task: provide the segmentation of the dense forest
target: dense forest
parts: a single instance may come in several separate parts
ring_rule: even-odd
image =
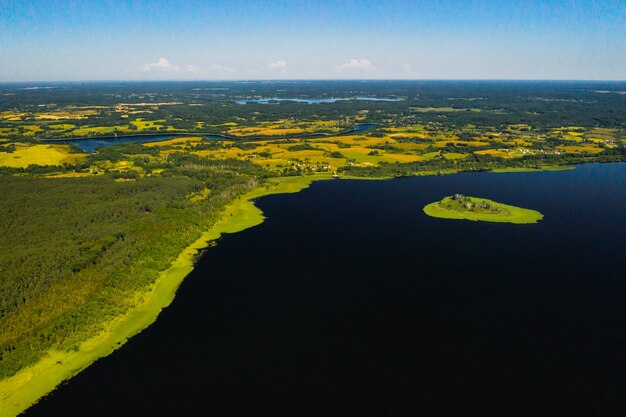
[[[160,271],[165,270],[182,249],[192,242],[215,221],[225,204],[255,186],[264,179],[263,169],[241,161],[213,161],[175,154],[169,161],[170,167],[166,175],[130,179],[111,174],[86,178],[63,178],[52,180],[29,176],[0,175],[0,210],[2,217],[0,224],[0,377],[11,375],[22,367],[35,361],[48,348],[69,349],[76,348],[79,341],[99,327],[107,317],[111,317],[130,307],[134,295],[154,281]]]

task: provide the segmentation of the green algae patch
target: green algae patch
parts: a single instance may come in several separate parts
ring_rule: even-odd
[[[171,304],[178,288],[185,277],[193,270],[194,262],[199,251],[207,247],[224,233],[235,233],[260,224],[265,218],[261,210],[255,206],[253,200],[266,195],[285,193],[294,193],[308,187],[312,181],[331,179],[331,175],[315,175],[303,177],[283,177],[270,180],[263,186],[250,191],[227,206],[219,220],[196,241],[183,250],[167,270],[163,271],[153,285],[147,290],[136,295],[132,308],[104,325],[102,331],[81,343],[76,351],[49,350],[43,359],[32,365],[22,369],[14,375],[0,381],[0,417],[13,417],[21,413],[61,383],[77,374],[98,359],[108,355],[125,343],[128,339],[142,331],[154,322],[162,310]]]
[[[453,196],[446,197],[440,201],[429,204],[423,208],[424,213],[429,216],[439,218],[503,223],[524,224],[533,224],[543,219],[543,215],[537,211],[504,204],[482,198],[470,197],[457,194]]]

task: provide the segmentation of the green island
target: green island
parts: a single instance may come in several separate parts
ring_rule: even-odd
[[[450,219],[459,219],[475,221],[522,224],[531,224],[536,223],[543,218],[543,215],[537,211],[499,203],[488,199],[466,196],[459,194],[443,198],[441,201],[429,204],[423,208],[424,213],[432,217]]]

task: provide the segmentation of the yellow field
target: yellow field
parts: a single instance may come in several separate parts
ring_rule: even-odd
[[[433,146],[438,147],[444,147],[448,145],[448,144],[464,146],[472,147],[476,147],[487,146],[488,144],[487,142],[469,141],[449,140],[445,140],[447,141],[438,141],[433,144]]]
[[[29,114],[22,112],[18,112],[7,111],[0,113],[0,119],[10,121],[19,121],[25,116]]]
[[[197,143],[203,140],[201,137],[181,137],[179,138],[174,138],[166,141],[154,142],[148,142],[143,144],[144,146],[151,147],[165,146],[178,145],[186,145],[189,143]]]
[[[386,128],[385,131],[389,133],[424,133],[425,129],[422,125],[408,125],[410,126],[390,127]]]
[[[279,136],[312,133],[320,131],[328,131],[337,132],[342,131],[337,121],[316,121],[312,122],[304,121],[296,122],[292,120],[283,119],[273,122],[261,122],[259,125],[250,127],[234,127],[228,130],[227,134],[240,137],[253,136]]]
[[[603,149],[597,147],[590,144],[588,145],[562,145],[557,147],[556,149],[563,152],[575,154],[580,153],[599,153],[603,151]]]
[[[161,151],[166,154],[183,150],[190,151],[199,156],[219,159],[232,158],[247,160],[271,170],[282,172],[286,169],[314,172],[335,171],[340,167],[348,165],[369,166],[385,163],[406,163],[432,160],[438,158],[455,161],[464,159],[477,147],[487,147],[495,141],[503,144],[501,148],[476,150],[475,154],[510,159],[539,153],[532,145],[538,141],[545,142],[543,137],[533,135],[529,126],[524,124],[510,125],[502,132],[486,132],[472,140],[462,140],[458,138],[465,132],[474,133],[475,127],[468,125],[457,131],[447,131],[431,126],[426,127],[416,124],[402,127],[389,127],[382,129],[384,135],[359,134],[305,139],[301,138],[254,140],[244,142],[226,141],[214,141],[215,149],[192,150],[194,146],[205,140],[199,137],[176,138],[168,141],[147,143],[143,146],[168,146]],[[327,127],[338,127],[340,122],[327,121],[315,122],[296,122],[289,120],[280,120],[273,122],[263,122],[256,126],[230,128],[228,132],[244,136],[274,136]],[[588,139],[589,132],[583,133],[574,127],[559,130],[560,138],[564,136],[573,141],[571,145],[557,147],[557,151],[568,153],[598,153],[603,150],[593,142],[602,143],[608,147],[615,146],[601,139]],[[465,147],[467,151],[453,152],[444,151],[447,145]],[[613,131],[593,129],[596,135],[615,135]],[[402,142],[401,137],[411,138],[414,142]]]
[[[449,160],[459,160],[467,158],[468,155],[459,153],[447,152],[449,153],[443,153],[444,158],[445,158]]]
[[[394,162],[397,161],[402,163],[417,162],[423,160],[420,156],[412,154],[405,154],[389,153],[385,153],[383,157],[394,160]]]
[[[398,162],[403,163],[416,162],[441,157],[451,160],[457,160],[466,158],[465,154],[447,152],[443,153],[437,152],[421,154],[430,144],[426,143],[398,143],[391,137],[374,137],[359,135],[322,138],[309,139],[305,141],[298,139],[290,139],[270,140],[246,142],[257,146],[253,149],[246,150],[229,146],[235,143],[231,141],[221,142],[223,148],[212,150],[200,150],[192,152],[199,156],[222,159],[227,158],[245,159],[269,169],[280,170],[290,166],[307,167],[314,171],[334,170],[347,164],[353,164],[365,166],[377,165],[382,162],[393,163]],[[188,146],[191,139],[195,144],[203,139],[200,138],[178,138],[167,141],[147,143],[143,146],[166,146],[182,149]],[[307,143],[315,149],[297,150],[289,150],[293,147]],[[400,150],[387,150],[370,148],[369,146],[380,146],[387,145]],[[468,142],[456,141],[460,143],[482,145],[482,142]],[[335,158],[330,155],[336,151],[344,157]],[[450,141],[446,140],[443,145]],[[175,152],[171,150],[166,152]]]
[[[57,130],[70,130],[75,128],[76,126],[72,124],[64,123],[60,124],[52,124],[48,125],[49,128]]]
[[[43,130],[42,129],[41,127],[37,125],[24,125],[19,128],[23,130],[22,134],[26,136],[33,136],[37,133]]]
[[[480,155],[491,155],[491,156],[503,158],[508,159],[512,157],[509,151],[508,150],[490,149],[488,150],[475,151],[474,153]]]
[[[71,132],[75,136],[87,136],[95,134],[114,134],[117,130],[118,132],[127,133],[132,132],[127,125],[119,125],[117,126],[84,126],[76,129]]]
[[[61,165],[65,162],[69,163],[86,155],[82,154],[69,154],[69,145],[29,145],[17,143],[15,152],[10,153],[0,152],[0,166],[4,166],[18,168],[25,168],[32,164],[37,165]]]
[[[97,115],[99,111],[93,110],[85,110],[82,109],[78,110],[58,111],[43,113],[39,113],[33,114],[37,120],[55,120],[70,119],[75,120],[80,119],[84,119],[92,115]]]
[[[248,127],[240,127],[238,128],[234,128],[227,131],[228,135],[239,136],[277,136],[293,134],[299,134],[307,132],[301,128],[270,128]]]
[[[44,178],[70,178],[85,177],[89,176],[94,175],[94,174],[87,172],[75,172],[72,171],[63,173],[44,176]]]
[[[395,143],[393,146],[402,150],[407,151],[422,151],[428,148],[429,144],[427,143]]]
[[[162,125],[167,121],[162,119],[160,120],[146,120],[139,118],[129,123],[136,127],[136,131],[139,132],[146,130],[156,130],[160,129],[165,128],[164,130],[168,131],[172,131],[177,130],[172,126],[166,126]],[[198,122],[201,123],[203,122]]]

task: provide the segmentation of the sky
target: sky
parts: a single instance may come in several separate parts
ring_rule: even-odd
[[[0,0],[0,81],[167,80],[304,79],[501,79],[626,80],[626,1],[551,1],[545,0],[431,1],[297,1],[200,1],[48,0]]]

